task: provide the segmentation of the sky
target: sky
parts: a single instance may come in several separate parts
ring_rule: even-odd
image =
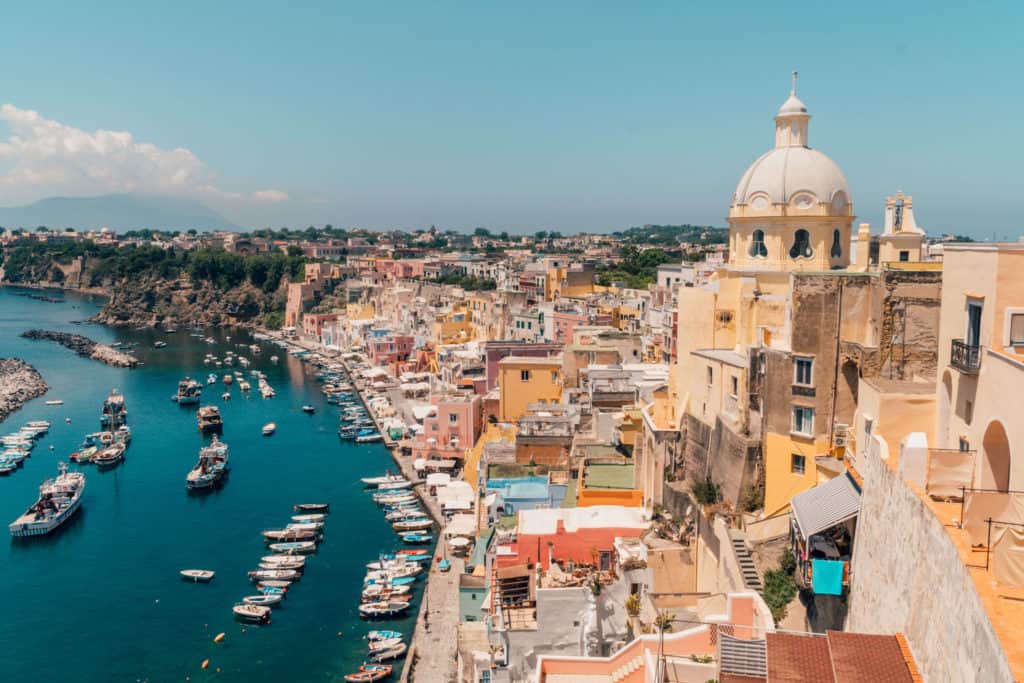
[[[472,3],[221,2],[13,3],[5,9],[0,58],[0,206],[20,205],[46,196],[85,196],[124,191],[197,197],[241,225],[415,228],[606,231],[651,223],[724,225],[730,198],[746,166],[773,145],[773,116],[788,94],[792,70],[800,71],[798,91],[812,115],[809,143],[837,161],[849,181],[856,214],[879,230],[884,198],[900,189],[913,195],[916,220],[930,232],[1014,239],[1024,231],[1024,219],[1014,202],[1023,196],[1024,122],[1024,3],[840,3],[554,2]]]

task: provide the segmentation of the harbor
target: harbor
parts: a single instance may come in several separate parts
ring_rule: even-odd
[[[408,611],[385,621],[364,621],[359,613],[367,564],[404,548],[431,548],[404,545],[360,480],[396,467],[383,444],[340,440],[337,408],[327,403],[307,366],[269,342],[260,342],[261,354],[239,348],[259,342],[243,332],[180,330],[174,333],[88,326],[85,334],[103,344],[128,343],[144,364],[132,370],[97,364],[59,347],[18,337],[31,325],[69,331],[83,328],[70,322],[97,307],[86,299],[68,295],[76,307],[57,303],[42,307],[0,289],[0,356],[16,356],[35,366],[51,386],[47,395],[30,401],[3,423],[4,434],[41,419],[51,422],[50,432],[39,437],[32,456],[1,480],[0,513],[7,525],[20,517],[39,497],[40,484],[59,475],[58,464],[81,450],[83,436],[100,430],[101,407],[114,386],[125,399],[131,430],[131,445],[116,467],[69,464],[88,478],[79,509],[50,534],[11,541],[0,552],[7,576],[20,587],[8,616],[0,627],[0,638],[19,645],[20,654],[4,674],[10,680],[57,680],[67,672],[50,647],[24,638],[27,633],[47,633],[46,643],[60,642],[64,658],[74,658],[77,678],[84,681],[203,680],[234,681],[339,681],[370,661],[367,636],[372,630],[394,630],[408,642],[415,628],[424,578],[411,592]],[[323,540],[304,563],[301,580],[273,610],[271,624],[251,624],[235,618],[234,605],[264,593],[247,575],[278,553],[264,543],[260,531],[311,522],[294,520],[296,504],[331,502]],[[215,368],[219,379],[229,371],[202,363],[208,353],[223,359],[229,349],[247,356],[276,394],[264,400],[255,389],[244,393],[237,383],[204,385],[200,404],[179,405],[170,399],[185,376],[202,380]],[[230,447],[230,477],[221,484],[191,492],[186,482],[202,448],[213,443],[197,429],[196,412],[201,405],[217,405],[224,427],[218,439]],[[102,656],[95,643],[118,640],[123,657]],[[210,580],[182,580],[181,571],[214,571]],[[74,591],[74,613],[65,612],[70,591]],[[277,428],[269,437],[261,430],[270,422]],[[391,662],[398,680],[402,659]],[[79,638],[88,623],[89,639]]]

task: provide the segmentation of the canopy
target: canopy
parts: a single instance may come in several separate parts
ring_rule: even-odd
[[[448,485],[451,479],[450,475],[446,473],[432,473],[427,476],[426,481],[426,486],[441,486]]]
[[[443,507],[444,511],[467,511],[472,510],[472,505],[471,501],[459,500],[448,500],[443,503]]]
[[[791,504],[794,518],[801,535],[805,541],[812,536],[857,516],[860,508],[860,491],[848,474],[844,473],[830,481],[810,489],[793,497]]]
[[[366,377],[373,378],[377,378],[390,377],[385,369],[379,367],[375,367],[368,370],[364,373]]]
[[[475,535],[476,523],[476,517],[472,514],[455,514],[451,519],[445,529],[445,533],[449,536],[471,536]]]
[[[430,405],[412,406],[412,411],[414,418],[421,421],[429,416],[437,413],[437,409],[436,406]]]

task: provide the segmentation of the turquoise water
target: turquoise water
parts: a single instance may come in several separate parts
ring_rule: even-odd
[[[0,642],[5,646],[0,678],[5,681],[339,681],[362,661],[366,646],[360,637],[376,625],[360,621],[356,612],[365,564],[398,546],[396,537],[359,482],[359,477],[380,473],[393,463],[382,445],[342,442],[336,437],[337,411],[323,400],[318,387],[301,363],[268,342],[258,357],[233,345],[253,341],[243,332],[210,331],[219,343],[210,346],[181,329],[175,335],[74,323],[98,311],[99,301],[69,296],[60,304],[38,302],[0,287],[0,357],[20,357],[38,368],[51,389],[0,424],[0,433],[12,432],[28,420],[47,419],[54,424],[21,469],[0,480],[0,520],[4,527],[35,500],[41,480],[56,475],[58,462],[75,450],[85,433],[98,430],[100,406],[113,386],[125,394],[133,438],[124,463],[107,473],[84,464],[87,482],[82,511],[57,533],[41,538],[0,542],[0,567],[6,588],[0,601]],[[206,388],[203,402],[219,405],[226,425],[222,438],[230,447],[232,472],[223,488],[207,495],[187,495],[183,479],[196,460],[202,440],[196,428],[194,408],[179,407],[169,399],[186,373],[203,381],[212,370],[201,363],[207,351],[221,357],[229,348],[252,359],[278,393],[274,399],[243,398],[234,386],[231,401],[221,401],[222,383]],[[288,523],[295,502],[326,502],[332,506],[320,551],[308,559],[305,575],[291,590],[269,626],[247,627],[233,620],[231,605],[255,591],[246,576],[266,551],[259,531]],[[76,332],[100,341],[139,341],[136,353],[146,365],[133,370],[112,368],[77,356],[52,342],[23,340],[17,335],[33,326]],[[211,584],[189,584],[178,579],[180,568],[213,568],[218,574]],[[405,619],[376,623],[411,635],[416,604]],[[262,437],[259,427],[272,420],[279,426],[274,437]],[[317,406],[314,416],[300,411],[306,402]],[[63,407],[44,406],[47,399],[64,399]],[[220,631],[228,634],[221,644],[211,642]],[[168,342],[167,348],[153,349],[156,338]],[[268,358],[275,354],[282,358],[276,366]]]

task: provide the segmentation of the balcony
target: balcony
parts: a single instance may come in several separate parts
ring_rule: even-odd
[[[961,339],[953,339],[951,346],[951,355],[950,364],[962,372],[970,374],[977,374],[980,369],[981,357],[980,351],[982,347],[968,345]]]

